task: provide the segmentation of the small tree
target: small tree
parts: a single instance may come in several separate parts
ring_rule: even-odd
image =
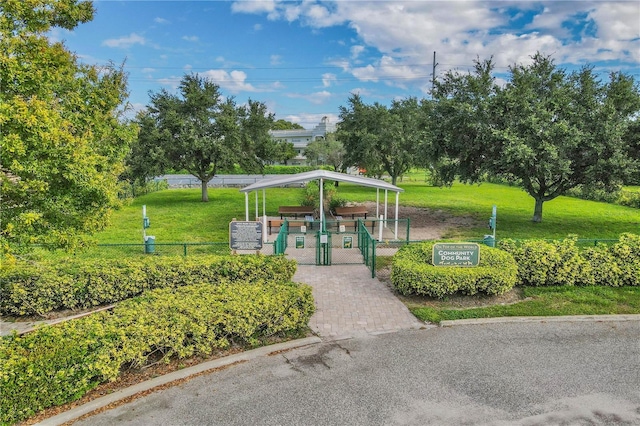
[[[334,171],[339,172],[344,172],[346,168],[344,160],[345,158],[345,150],[343,145],[340,141],[336,140],[335,133],[331,132],[326,134],[324,138],[316,140],[308,144],[305,150],[305,156],[311,165],[317,166],[324,165],[328,165],[333,167]]]

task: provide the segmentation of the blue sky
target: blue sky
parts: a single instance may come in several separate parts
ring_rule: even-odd
[[[54,30],[49,37],[64,42],[84,63],[99,64],[124,62],[129,75],[130,103],[136,111],[149,103],[149,91],[158,92],[163,88],[174,92],[184,73],[197,73],[214,81],[226,96],[233,96],[240,105],[250,99],[264,102],[277,119],[290,120],[311,129],[324,115],[337,123],[340,105],[346,106],[350,93],[360,93],[365,102],[388,104],[392,99],[412,96],[428,98],[433,68],[433,53],[436,52],[436,76],[448,70],[468,71],[476,58],[494,58],[497,72],[506,74],[509,65],[528,62],[536,51],[551,55],[558,65],[569,70],[587,63],[605,76],[611,71],[622,70],[640,80],[640,1],[547,1],[371,1],[349,0],[327,2],[314,0],[300,1],[261,0],[257,1],[95,1],[97,11],[93,21],[79,26],[74,31]]]

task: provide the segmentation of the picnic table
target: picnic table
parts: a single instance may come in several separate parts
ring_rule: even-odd
[[[297,219],[298,215],[303,216],[312,216],[314,213],[314,207],[310,206],[279,206],[278,212],[282,220],[286,214],[288,216],[293,215]]]
[[[355,215],[362,216],[366,219],[368,213],[366,208],[362,206],[354,206],[350,207],[335,207],[336,215],[341,216],[351,216],[352,219],[355,219]]]

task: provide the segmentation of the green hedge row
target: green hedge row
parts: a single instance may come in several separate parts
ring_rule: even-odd
[[[498,249],[480,246],[480,264],[476,267],[451,267],[433,266],[432,261],[432,254],[433,242],[403,246],[393,257],[391,275],[392,284],[397,291],[404,295],[422,295],[440,298],[458,292],[465,294],[485,293],[491,295],[501,294],[513,288],[516,283],[517,275],[517,266],[512,256],[508,253]]]
[[[511,240],[504,240],[499,243],[499,247],[511,253],[518,265],[518,278],[521,285],[536,286],[578,285],[585,286],[599,285],[616,287],[623,286],[640,286],[640,236],[627,233],[620,236],[619,242],[611,245],[599,245],[585,249],[581,249],[576,246],[576,238],[572,237],[562,240],[553,241],[537,240],[529,240],[518,242]]]
[[[41,264],[23,263],[0,270],[0,315],[43,315],[48,312],[61,309],[78,309],[116,302],[135,296],[148,289],[181,286],[206,282],[231,281],[249,281],[265,280],[290,281],[296,269],[296,263],[283,257],[265,256],[227,256],[161,257],[150,256],[146,258],[129,258],[121,259],[72,261],[55,264]]]
[[[181,287],[151,290],[138,297],[122,302],[110,312],[105,311],[86,317],[52,326],[45,326],[23,336],[8,336],[0,339],[0,424],[11,424],[25,419],[41,410],[77,399],[102,382],[115,380],[122,368],[144,365],[151,354],[157,359],[157,354],[181,358],[196,355],[207,355],[220,348],[226,348],[233,344],[253,346],[272,335],[290,335],[304,330],[314,310],[311,288],[305,285],[260,281],[223,285],[200,284]]]

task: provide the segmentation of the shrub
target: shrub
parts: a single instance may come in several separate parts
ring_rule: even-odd
[[[79,309],[116,302],[135,296],[148,289],[181,286],[205,282],[266,281],[290,281],[296,269],[296,262],[279,256],[202,256],[185,258],[181,257],[150,257],[145,258],[97,260],[78,260],[54,264],[37,264],[27,263],[0,270],[0,313],[15,315],[42,315],[56,309]]]
[[[580,250],[576,245],[577,237],[572,236],[566,239],[548,242],[543,240],[527,240],[518,245],[514,241],[508,240],[500,242],[500,247],[512,254],[518,266],[518,280],[521,285],[534,286],[583,285],[589,283],[590,265],[580,254]]]
[[[572,237],[562,240],[548,242],[543,240],[529,240],[518,243],[512,240],[504,240],[500,242],[500,247],[512,254],[518,265],[518,279],[520,285],[537,286],[579,285],[630,286],[640,285],[640,236],[631,234],[622,234],[618,242],[610,246],[600,245],[581,250],[576,245],[576,238]]]
[[[207,355],[219,348],[225,348],[234,343],[251,347],[269,336],[296,333],[305,328],[315,308],[310,287],[289,282],[283,283],[261,281],[223,285],[201,284],[153,290],[145,293],[141,296],[121,303],[110,312],[102,312],[53,326],[45,326],[23,336],[5,336],[0,341],[0,395],[0,423],[12,424],[28,417],[43,409],[75,400],[102,382],[115,379],[123,367],[144,365],[151,354],[163,354],[180,358],[196,355]]]
[[[510,254],[501,250],[483,246],[480,247],[480,264],[476,267],[453,267],[433,266],[432,261],[432,250],[434,243],[430,242],[402,247],[393,258],[391,276],[391,280],[395,289],[404,295],[415,294],[441,298],[446,295],[457,293],[472,295],[478,293],[485,293],[491,295],[501,294],[511,289],[515,285],[517,277],[517,266]]]

